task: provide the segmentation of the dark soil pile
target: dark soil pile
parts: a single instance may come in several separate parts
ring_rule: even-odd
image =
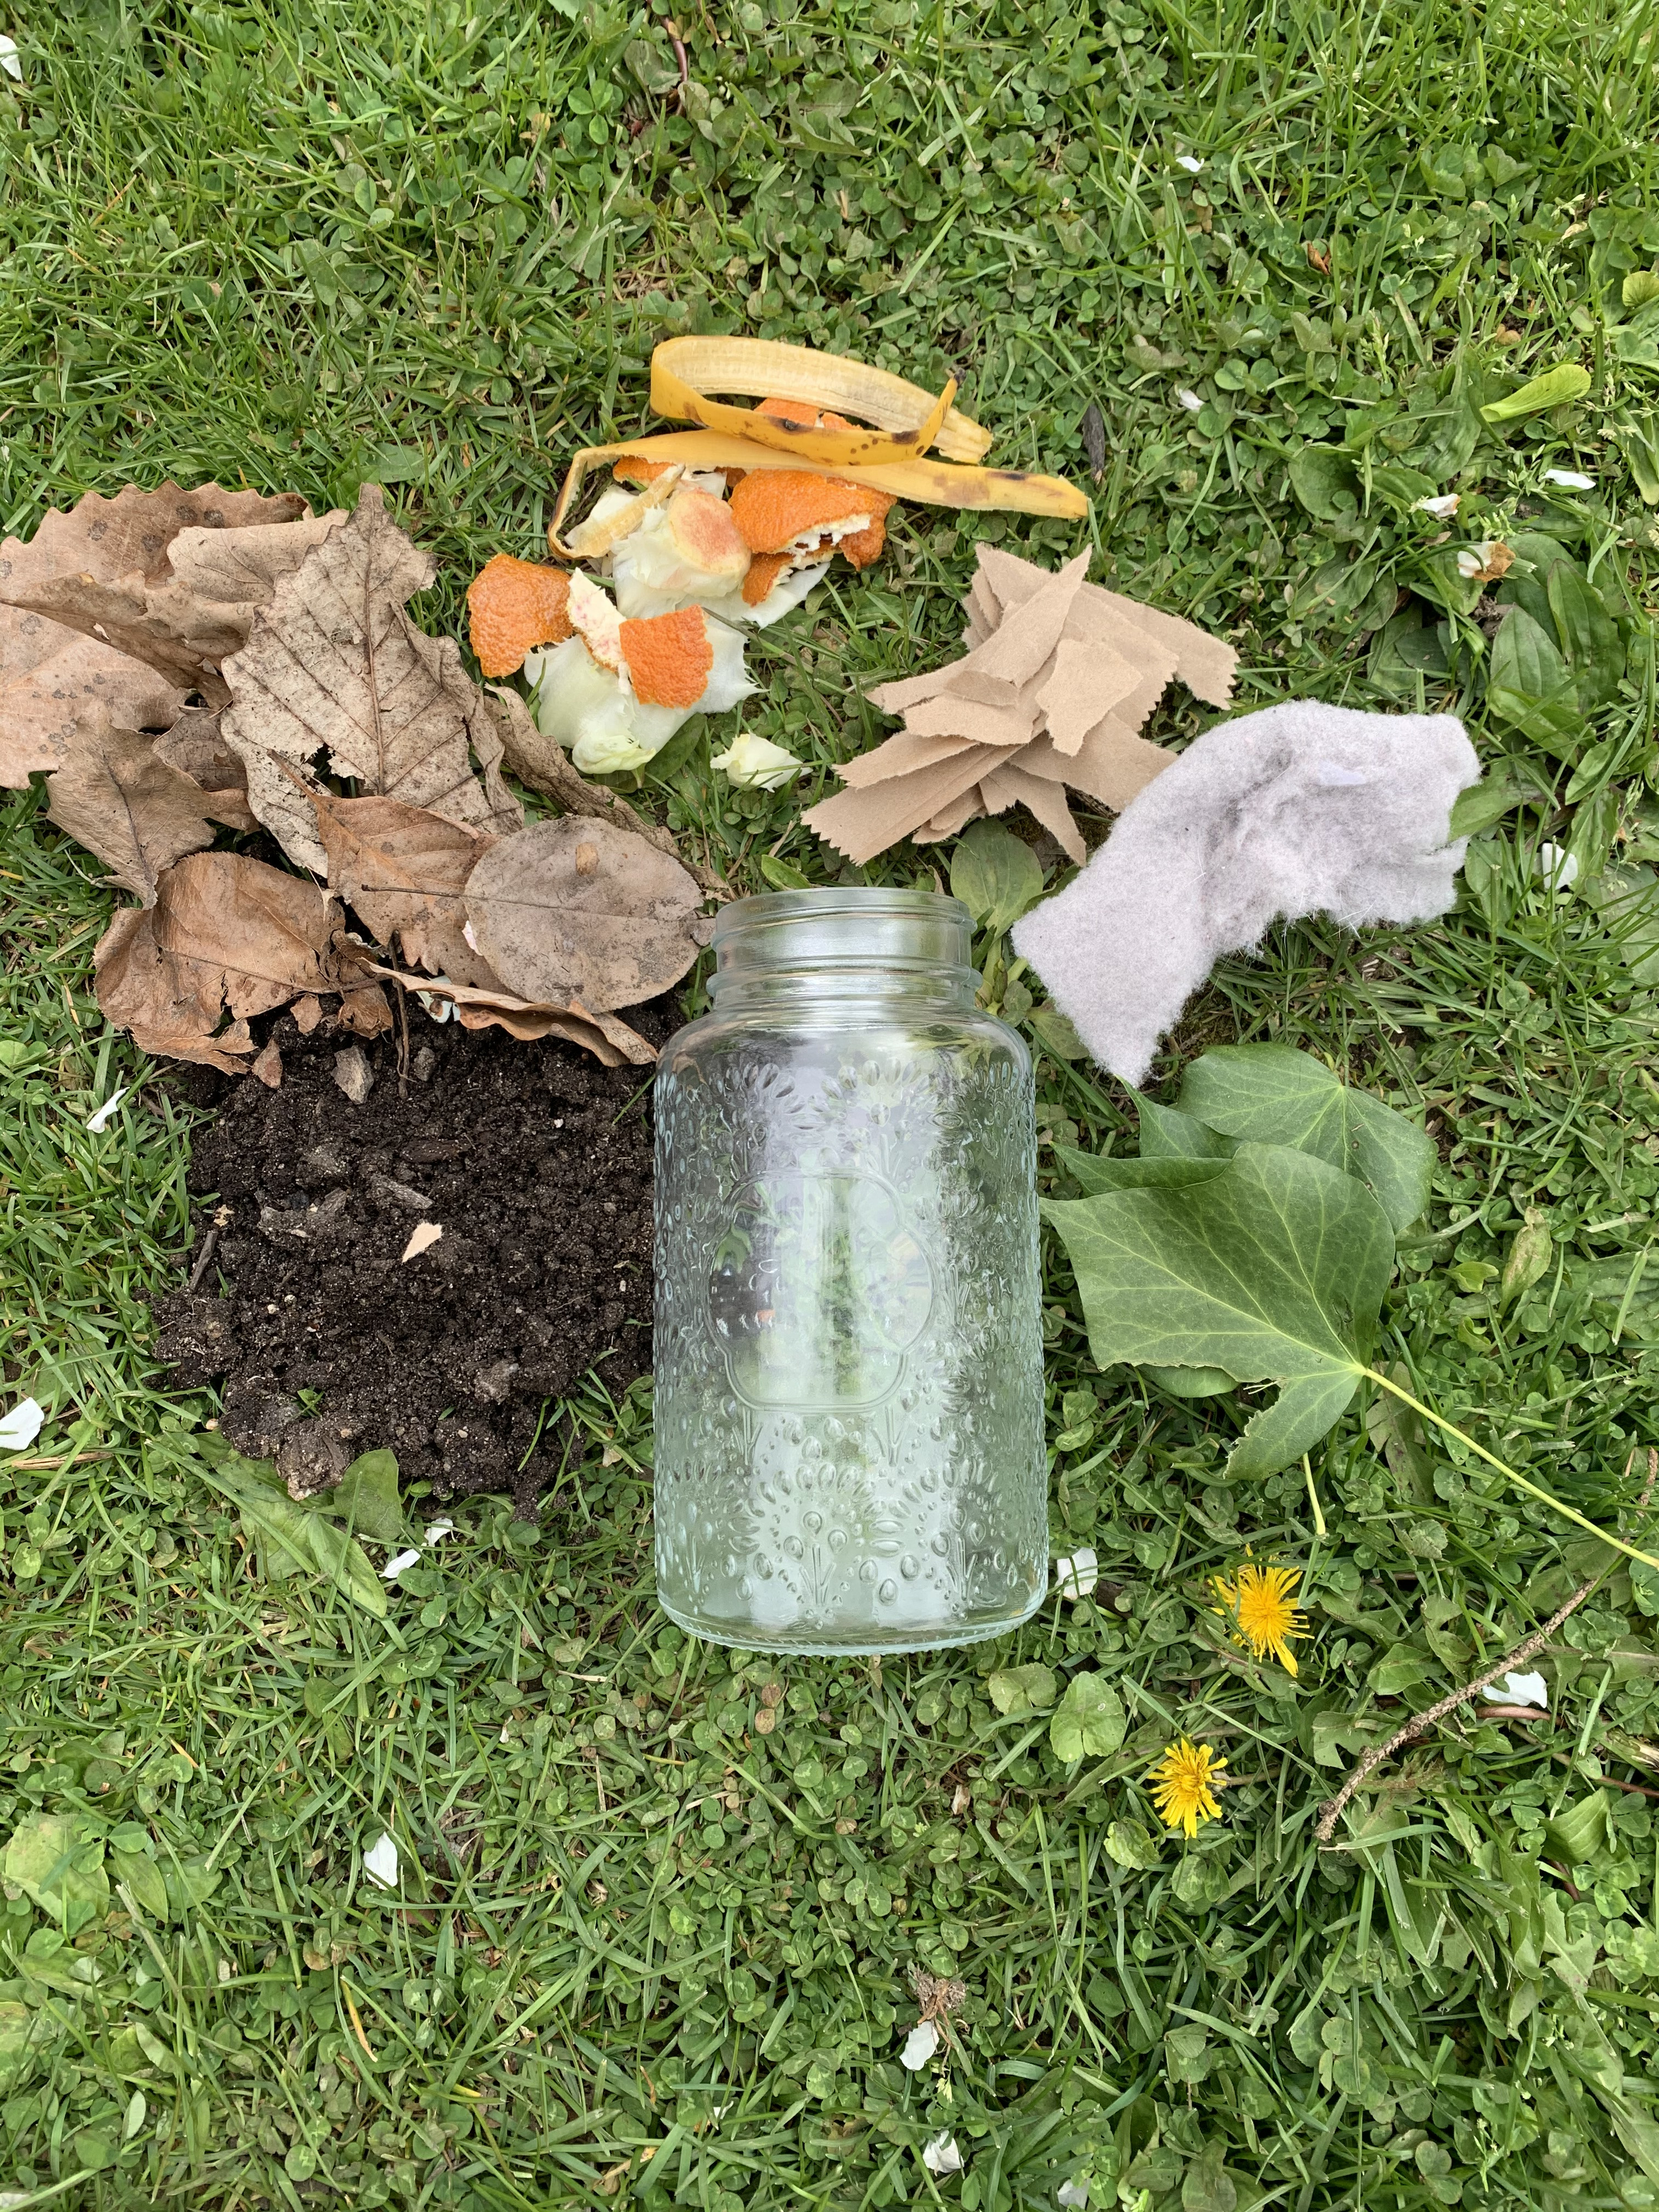
[[[196,1143],[188,1182],[200,1200],[192,1288],[158,1300],[159,1352],[184,1388],[223,1381],[222,1431],[241,1450],[276,1459],[296,1496],[325,1486],[361,1450],[390,1446],[406,1480],[431,1480],[439,1496],[509,1490],[523,1512],[556,1477],[568,1438],[546,1402],[567,1395],[591,1367],[617,1392],[650,1365],[652,1164],[647,1068],[606,1069],[575,1047],[432,1023],[412,1007],[407,1049],[395,1034],[363,1043],[327,1024],[306,1038],[286,1015],[275,1026],[283,1077],[275,1091],[250,1077],[229,1085],[220,1120]],[[680,1019],[671,1000],[629,1012],[653,1043],[664,1042]],[[363,1103],[353,1103],[337,1078],[356,1050],[373,1079]],[[441,1238],[405,1261],[411,1234],[424,1222],[441,1226]]]

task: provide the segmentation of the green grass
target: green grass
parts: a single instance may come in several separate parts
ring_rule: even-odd
[[[648,1398],[581,1404],[591,1448],[538,1533],[477,1502],[375,1625],[320,1580],[268,1585],[179,1443],[210,1408],[165,1396],[140,1294],[177,1281],[188,1121],[94,1007],[88,957],[108,900],[25,793],[0,810],[0,1352],[56,1418],[4,1488],[3,1832],[66,1815],[127,1886],[51,1923],[9,1878],[0,1931],[0,2185],[70,2203],[772,2208],[1051,2207],[1066,2180],[1141,2212],[1651,2205],[1659,2200],[1659,1863],[1646,1796],[1595,1791],[1659,1785],[1636,1738],[1659,1733],[1659,1579],[1613,1573],[1548,1656],[1552,1723],[1443,1730],[1364,1799],[1340,1851],[1315,1850],[1316,1808],[1370,1735],[1491,1661],[1567,1593],[1596,1550],[1407,1422],[1356,1407],[1313,1465],[1330,1533],[1316,1540],[1300,1469],[1245,1492],[1218,1479],[1242,1409],[1179,1404],[1091,1367],[1061,1255],[1048,1268],[1055,1549],[1101,1552],[1100,1602],[1052,1608],[1005,1647],[886,1665],[745,1660],[665,1631],[651,1597]],[[23,532],[87,488],[214,475],[339,502],[378,475],[443,566],[421,618],[445,626],[487,552],[535,553],[570,447],[642,423],[650,346],[675,330],[743,329],[860,352],[928,383],[955,369],[1005,459],[1078,473],[1090,400],[1108,429],[1094,573],[1237,638],[1243,697],[1452,707],[1536,793],[1486,832],[1445,925],[1352,939],[1311,924],[1219,970],[1159,1073],[1216,1038],[1299,1042],[1427,1120],[1443,1151],[1435,1201],[1388,1298],[1384,1351],[1448,1416],[1606,1524],[1635,1493],[1625,1463],[1658,1434],[1659,1267],[1631,1287],[1658,1183],[1651,949],[1611,869],[1659,857],[1651,806],[1653,383],[1633,286],[1659,251],[1651,14],[1597,5],[1052,4],[777,0],[685,17],[692,80],[683,116],[660,10],[234,0],[222,7],[72,4],[15,14],[25,82],[0,79],[0,522]],[[830,872],[798,811],[878,728],[856,687],[945,647],[979,534],[1054,560],[1077,532],[909,510],[872,577],[836,585],[750,653],[768,690],[747,720],[811,763],[794,793],[730,795],[696,744],[644,798],[750,884]],[[1577,686],[1573,712],[1488,700],[1486,635],[1401,469],[1464,494],[1460,536],[1552,532],[1595,586],[1555,620]],[[1125,1755],[1067,1772],[1033,1722],[996,1714],[984,1677],[1014,1659],[1106,1669],[1133,1710]],[[1204,1582],[1249,1545],[1304,1566],[1312,1634],[1297,1685],[1218,1650]],[[1240,1781],[1194,1850],[1149,1843],[1144,1767],[1178,1729],[1224,1749]],[[1123,1142],[1129,1101],[1086,1066],[1047,1060],[1040,1095],[1051,1137]],[[1593,371],[1586,400],[1456,447],[1471,406],[1566,358]],[[899,2068],[915,1965],[967,1982],[948,2074]],[[1491,1287],[1529,1207],[1549,1230],[1551,1265],[1504,1311]],[[1548,896],[1533,864],[1541,839],[1571,846],[1601,899]],[[403,1853],[399,1897],[366,1886],[360,1853],[388,1828]],[[85,1133],[89,1104],[130,1078],[143,1085],[106,1135]],[[949,2129],[967,2172],[935,2183],[918,2153]],[[1547,488],[1546,466],[1583,467],[1591,492]],[[1347,432],[1351,463],[1296,456]],[[908,848],[872,873],[927,878]]]

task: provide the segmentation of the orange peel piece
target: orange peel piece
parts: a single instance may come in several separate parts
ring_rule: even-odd
[[[564,641],[574,634],[568,611],[570,578],[567,570],[499,554],[490,559],[469,586],[467,592],[471,644],[484,676],[495,679],[518,672],[531,649]]]
[[[856,426],[843,416],[816,407],[810,403],[775,396],[762,398],[756,411],[775,421],[798,428],[854,431]]]
[[[750,472],[731,495],[731,514],[753,554],[781,552],[806,532],[860,515],[882,521],[893,501],[885,494],[841,479],[805,471],[766,469]]]
[[[694,606],[640,619],[624,619],[620,625],[621,652],[637,700],[642,704],[673,708],[693,708],[706,690],[713,667],[713,644],[702,609]]]
[[[743,583],[741,596],[745,605],[757,607],[763,602],[781,574],[792,565],[789,556],[783,554],[760,554],[752,556]]]
[[[861,570],[878,558],[884,547],[884,515],[877,515],[866,530],[844,536],[839,540],[836,550],[844,556],[854,568]]]

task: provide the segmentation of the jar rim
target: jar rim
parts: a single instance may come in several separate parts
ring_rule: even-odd
[[[715,918],[713,941],[716,946],[742,933],[781,924],[853,915],[867,916],[871,921],[931,921],[959,924],[971,932],[974,920],[969,908],[951,895],[933,890],[836,884],[749,895],[723,906]]]

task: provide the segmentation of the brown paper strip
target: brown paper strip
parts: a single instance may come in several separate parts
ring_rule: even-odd
[[[1141,688],[1146,679],[1142,669],[1109,645],[1080,643],[1064,636],[1056,648],[1052,665],[1036,696],[1046,718],[1048,732],[1057,750],[1068,755],[1076,753],[1089,732],[1110,712],[1123,719],[1122,702]]]
[[[910,774],[965,750],[969,740],[957,736],[922,734],[905,731],[890,737],[880,745],[838,767],[837,773],[847,785],[860,788],[883,782],[896,775]]]
[[[960,697],[946,693],[911,708],[906,714],[906,729],[917,734],[929,736],[952,735],[969,742],[999,746],[1017,746],[1029,743],[1036,728],[1036,698],[1035,693],[1018,695],[1011,706],[992,706],[976,699]]]
[[[1176,756],[1108,719],[1091,732],[1076,755],[1060,755],[1045,734],[1018,756],[1018,766],[1027,773],[1085,793],[1120,812],[1137,793],[1172,763]]]
[[[977,781],[999,757],[988,748],[973,747],[912,775],[860,789],[848,787],[804,813],[803,822],[860,866],[908,835]]]
[[[975,786],[910,834],[914,843],[933,842],[956,835],[970,821],[981,817],[985,811],[981,799],[980,787]]]
[[[1085,549],[1056,574],[1037,571],[1044,581],[1021,606],[1022,619],[1016,624],[1005,621],[987,641],[948,671],[948,689],[957,696],[975,698],[994,705],[1013,705],[1020,688],[1037,675],[1054,651],[1085,577],[1090,556]]]
[[[1085,584],[1077,594],[1076,624],[1088,623],[1096,635],[1095,617],[1112,624],[1113,642],[1122,647],[1115,627],[1125,624],[1176,655],[1176,672],[1194,695],[1219,708],[1230,704],[1237,658],[1235,650],[1194,623],[1097,586]],[[1048,572],[982,542],[978,548],[981,567],[990,587],[1006,613],[1024,608],[1052,580]],[[1088,635],[1089,631],[1073,627],[1072,635]]]
[[[1086,857],[1086,849],[1080,832],[1066,803],[1063,787],[1030,774],[1012,763],[1003,765],[981,781],[981,791],[994,784],[1000,793],[1006,788],[1012,800],[1024,805],[1033,817],[1055,837],[1074,865],[1082,866]]]

